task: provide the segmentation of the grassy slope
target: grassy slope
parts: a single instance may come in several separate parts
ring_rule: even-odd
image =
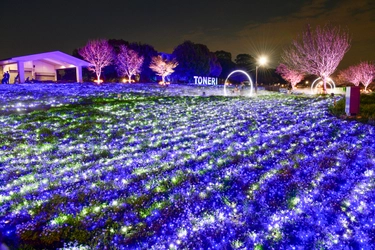
[[[375,93],[371,94],[361,94],[360,101],[360,113],[355,119],[359,121],[364,122],[374,121],[375,119]],[[342,116],[346,115],[345,112],[345,98],[343,98],[337,102],[335,106],[330,106],[330,110],[334,115],[338,116]]]

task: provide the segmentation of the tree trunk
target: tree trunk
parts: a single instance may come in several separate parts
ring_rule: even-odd
[[[166,76],[162,75],[162,83],[165,83],[165,77]]]
[[[98,73],[97,76],[97,84],[100,84],[100,73]]]
[[[129,83],[131,83],[131,75],[129,73],[128,78]]]
[[[327,86],[326,88],[327,79],[324,77],[322,77],[323,85],[323,93],[326,94],[327,94]]]

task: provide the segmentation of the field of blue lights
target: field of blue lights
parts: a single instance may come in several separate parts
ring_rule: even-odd
[[[0,177],[0,230],[7,245],[20,248],[28,246],[28,249],[57,248],[72,243],[86,249],[110,247],[110,249],[292,249],[340,249],[359,248],[370,249],[375,243],[375,126],[341,120],[329,114],[327,107],[333,103],[332,98],[273,94],[254,97],[193,96],[172,86],[167,90],[158,87],[148,88],[146,84],[132,88],[127,85],[59,85],[13,86],[1,86],[0,99]]]

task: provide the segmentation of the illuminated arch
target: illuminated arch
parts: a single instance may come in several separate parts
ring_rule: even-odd
[[[321,77],[320,77],[316,79],[315,79],[311,86],[311,94],[315,94],[314,88],[315,89],[316,89],[318,84],[316,84],[320,79],[321,81]],[[333,92],[336,88],[335,82],[330,78],[329,78],[326,84],[328,84],[330,87],[332,91],[333,89]]]
[[[250,95],[254,94],[253,93],[253,83],[249,74],[246,72],[242,70],[236,70],[232,72],[227,76],[227,77],[224,83],[224,96],[228,96],[227,95],[226,89],[227,81],[232,74],[237,73],[241,73],[247,76],[248,79],[251,85],[250,91]]]

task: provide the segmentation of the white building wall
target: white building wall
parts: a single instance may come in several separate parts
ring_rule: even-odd
[[[55,66],[51,64],[41,61],[33,61],[33,66],[35,66],[35,78],[36,80],[45,81],[49,80],[51,81],[55,81],[56,79],[56,73]]]
[[[24,62],[24,68],[26,69],[30,69],[31,70],[33,66],[33,62],[31,61],[26,61],[28,62]]]
[[[46,63],[42,61],[35,61],[34,60],[33,65],[35,65],[35,72],[40,74],[44,73],[51,74],[55,74],[55,69],[54,65]]]
[[[77,81],[82,82],[82,65],[86,67],[86,66],[90,65],[87,62],[80,60],[68,55],[58,51],[38,54],[11,58],[11,61],[15,61],[16,63],[0,66],[0,78],[2,78],[3,73],[7,71],[10,73],[10,83],[13,83],[16,76],[19,75],[18,67],[25,70],[20,74],[21,82],[34,79],[41,81],[57,81],[57,74],[55,70],[65,68],[76,68]],[[9,59],[1,62],[4,63],[8,63]]]
[[[56,75],[56,73],[55,66],[51,64],[46,63],[42,61],[27,61],[29,62],[24,62],[24,69],[25,79],[29,78],[29,80],[36,79],[36,80],[45,81],[49,80],[51,81],[55,81]],[[16,62],[15,64],[11,64],[5,65],[2,68],[2,73],[0,76],[1,80],[3,75],[7,70],[10,74],[10,83],[14,83],[15,78],[18,74],[18,68]]]
[[[33,61],[26,61],[28,62],[24,62],[25,74],[25,81],[28,77],[29,80],[34,79],[35,79],[35,69],[33,67]]]
[[[14,83],[14,80],[18,73],[18,68],[16,63],[14,64],[12,64],[4,65],[3,69],[3,73],[1,75],[1,79],[3,78],[3,74],[8,71],[10,73],[10,77],[9,81],[10,83]]]
[[[31,80],[34,79],[42,81],[55,81],[56,79],[56,73],[55,66],[51,64],[41,61],[26,61],[28,62],[24,62],[24,67],[25,81],[28,77],[30,81]],[[7,72],[7,70],[10,74],[10,83],[14,83],[15,78],[18,74],[18,68],[16,63],[14,64],[9,64],[2,67],[3,71],[0,77],[2,80],[3,73]]]

